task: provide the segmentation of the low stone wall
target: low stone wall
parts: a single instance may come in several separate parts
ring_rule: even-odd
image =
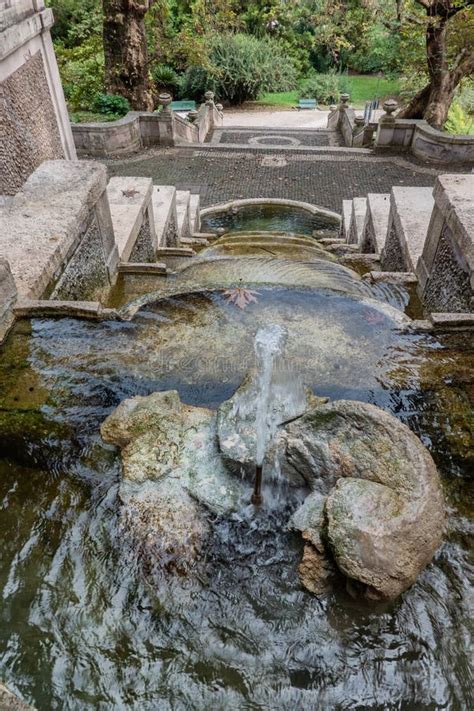
[[[464,163],[474,162],[474,136],[453,135],[434,129],[425,120],[400,119],[396,118],[385,122],[382,118],[378,125],[375,144],[375,148],[380,151],[388,149],[392,150],[409,151],[420,159],[439,162]]]
[[[124,117],[115,121],[94,123],[71,124],[72,132],[78,156],[105,157],[103,158],[130,154],[147,147],[158,145],[172,146],[180,142],[191,143],[204,142],[210,130],[222,124],[222,116],[213,103],[202,104],[194,124],[176,114],[167,107],[159,112],[130,112]]]
[[[472,312],[474,308],[474,175],[447,174],[437,178],[433,194],[435,203],[428,230],[428,235],[420,258],[416,268],[419,294],[427,308],[434,312]]]
[[[1,208],[0,219],[4,229],[0,246],[0,256],[9,262],[19,299],[40,299],[48,296],[61,299],[81,299],[96,298],[115,276],[118,260],[109,205],[106,194],[107,174],[105,166],[90,161],[45,161],[30,177],[19,192]]]

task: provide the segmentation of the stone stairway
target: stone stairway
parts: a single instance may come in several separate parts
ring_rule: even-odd
[[[166,276],[171,268],[176,267],[183,258],[188,259],[194,256],[196,251],[208,245],[206,237],[199,234],[200,222],[200,196],[189,191],[178,190],[173,186],[154,185],[150,178],[114,177],[108,183],[107,194],[119,259],[118,272],[123,273],[143,273]]]
[[[370,193],[366,196],[343,201],[340,237],[348,250],[356,248],[361,255],[369,255],[379,270],[370,272],[368,278],[374,281],[418,282],[418,295],[426,309],[436,318],[450,316],[450,322],[456,321],[455,314],[472,312],[472,290],[474,282],[474,251],[473,247],[474,215],[469,203],[474,187],[474,175],[440,175],[434,188],[394,186],[389,193]]]

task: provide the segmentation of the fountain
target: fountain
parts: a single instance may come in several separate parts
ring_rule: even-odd
[[[411,319],[402,311],[408,297],[401,287],[373,287],[340,263],[311,235],[293,236],[294,260],[281,235],[239,234],[223,236],[163,280],[128,276],[121,293],[112,293],[120,319],[93,323],[77,319],[34,319],[16,324],[0,360],[0,406],[4,534],[3,629],[10,656],[3,656],[6,683],[46,709],[69,697],[85,708],[179,704],[199,708],[252,704],[300,707],[321,702],[330,708],[347,702],[347,685],[357,685],[369,708],[381,703],[380,685],[405,703],[466,704],[467,689],[460,673],[466,653],[467,585],[462,572],[467,562],[464,475],[469,455],[467,395],[468,345],[458,333],[443,338],[411,330]],[[419,438],[429,449],[443,478],[451,514],[443,546],[444,508],[437,469]],[[45,683],[30,694],[31,657],[41,662]],[[413,675],[425,680],[427,664],[439,683],[413,691]],[[265,505],[249,506],[252,493],[259,495],[263,472]],[[361,634],[364,639],[364,664],[379,671],[361,676]],[[141,690],[125,681],[138,675],[145,680]],[[260,684],[249,684],[258,657]],[[254,298],[229,299],[237,288]]]

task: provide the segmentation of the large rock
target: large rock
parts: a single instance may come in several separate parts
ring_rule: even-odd
[[[440,481],[432,458],[420,441],[408,428],[393,417],[376,407],[361,402],[339,401],[321,406],[286,426],[279,439],[283,450],[283,469],[303,477],[315,493],[293,517],[291,525],[304,533],[304,537],[320,553],[322,542],[334,559],[338,569],[356,585],[352,587],[370,599],[393,599],[413,584],[420,572],[431,559],[442,538],[445,516]],[[308,579],[308,555],[305,555],[305,574]],[[321,506],[321,497],[325,497],[324,507]],[[312,581],[310,590],[317,586]]]
[[[232,478],[227,474],[216,446],[216,415],[211,410],[183,405],[176,390],[126,400],[106,419],[101,428],[102,437],[105,441],[121,448],[123,471],[119,494],[123,504],[122,519],[125,528],[131,535],[146,574],[151,575],[164,566],[184,573],[199,557],[209,532],[209,512],[214,516],[226,514],[235,509],[243,490],[241,482]]]

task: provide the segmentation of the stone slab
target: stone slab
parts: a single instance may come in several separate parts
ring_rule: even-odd
[[[189,191],[183,191],[177,190],[176,195],[177,223],[178,233],[179,239],[188,237],[191,235],[190,226],[190,197],[191,195]]]
[[[362,238],[361,247],[362,252],[373,253],[380,254],[385,244],[388,230],[390,207],[390,193],[368,193],[367,198],[367,209]]]
[[[200,194],[191,194],[190,199],[189,213],[190,217],[190,234],[192,235],[199,232],[200,228]]]
[[[24,300],[17,302],[14,308],[15,316],[31,318],[39,316],[52,317],[61,317],[68,316],[96,320],[107,320],[119,318],[117,312],[113,309],[107,308],[97,301],[63,301],[50,299],[52,300]]]
[[[392,188],[388,234],[381,258],[383,270],[394,271],[410,271],[415,272],[416,266],[424,248],[434,204],[432,193],[432,188],[424,187],[417,188],[396,186]]]
[[[352,200],[351,216],[350,220],[349,237],[348,241],[350,244],[361,245],[365,219],[367,208],[367,198],[359,198],[359,197]]]
[[[129,177],[112,177],[107,187],[107,195],[109,202],[116,244],[121,261],[128,261],[135,245],[140,230],[145,220],[151,200],[153,187],[151,178]],[[156,234],[154,233],[154,242],[156,243]],[[152,226],[154,232],[154,222]]]
[[[176,234],[177,224],[176,197],[176,188],[172,186],[162,185],[156,185],[153,187],[152,198],[153,214],[158,248],[168,246],[169,244],[169,234],[174,229]]]
[[[168,271],[165,263],[160,262],[154,263],[139,263],[127,262],[119,265],[118,270],[121,273],[137,274],[141,273],[146,274],[154,274],[162,276],[166,276]]]
[[[41,298],[48,287],[60,274],[80,242],[95,207],[105,192],[107,176],[105,166],[91,161],[46,161],[31,175],[22,188],[0,211],[2,230],[0,237],[0,256],[9,261],[19,298]]]
[[[349,242],[349,232],[351,219],[352,207],[352,200],[343,200],[342,205],[342,218],[340,232],[340,236],[345,242]]]

